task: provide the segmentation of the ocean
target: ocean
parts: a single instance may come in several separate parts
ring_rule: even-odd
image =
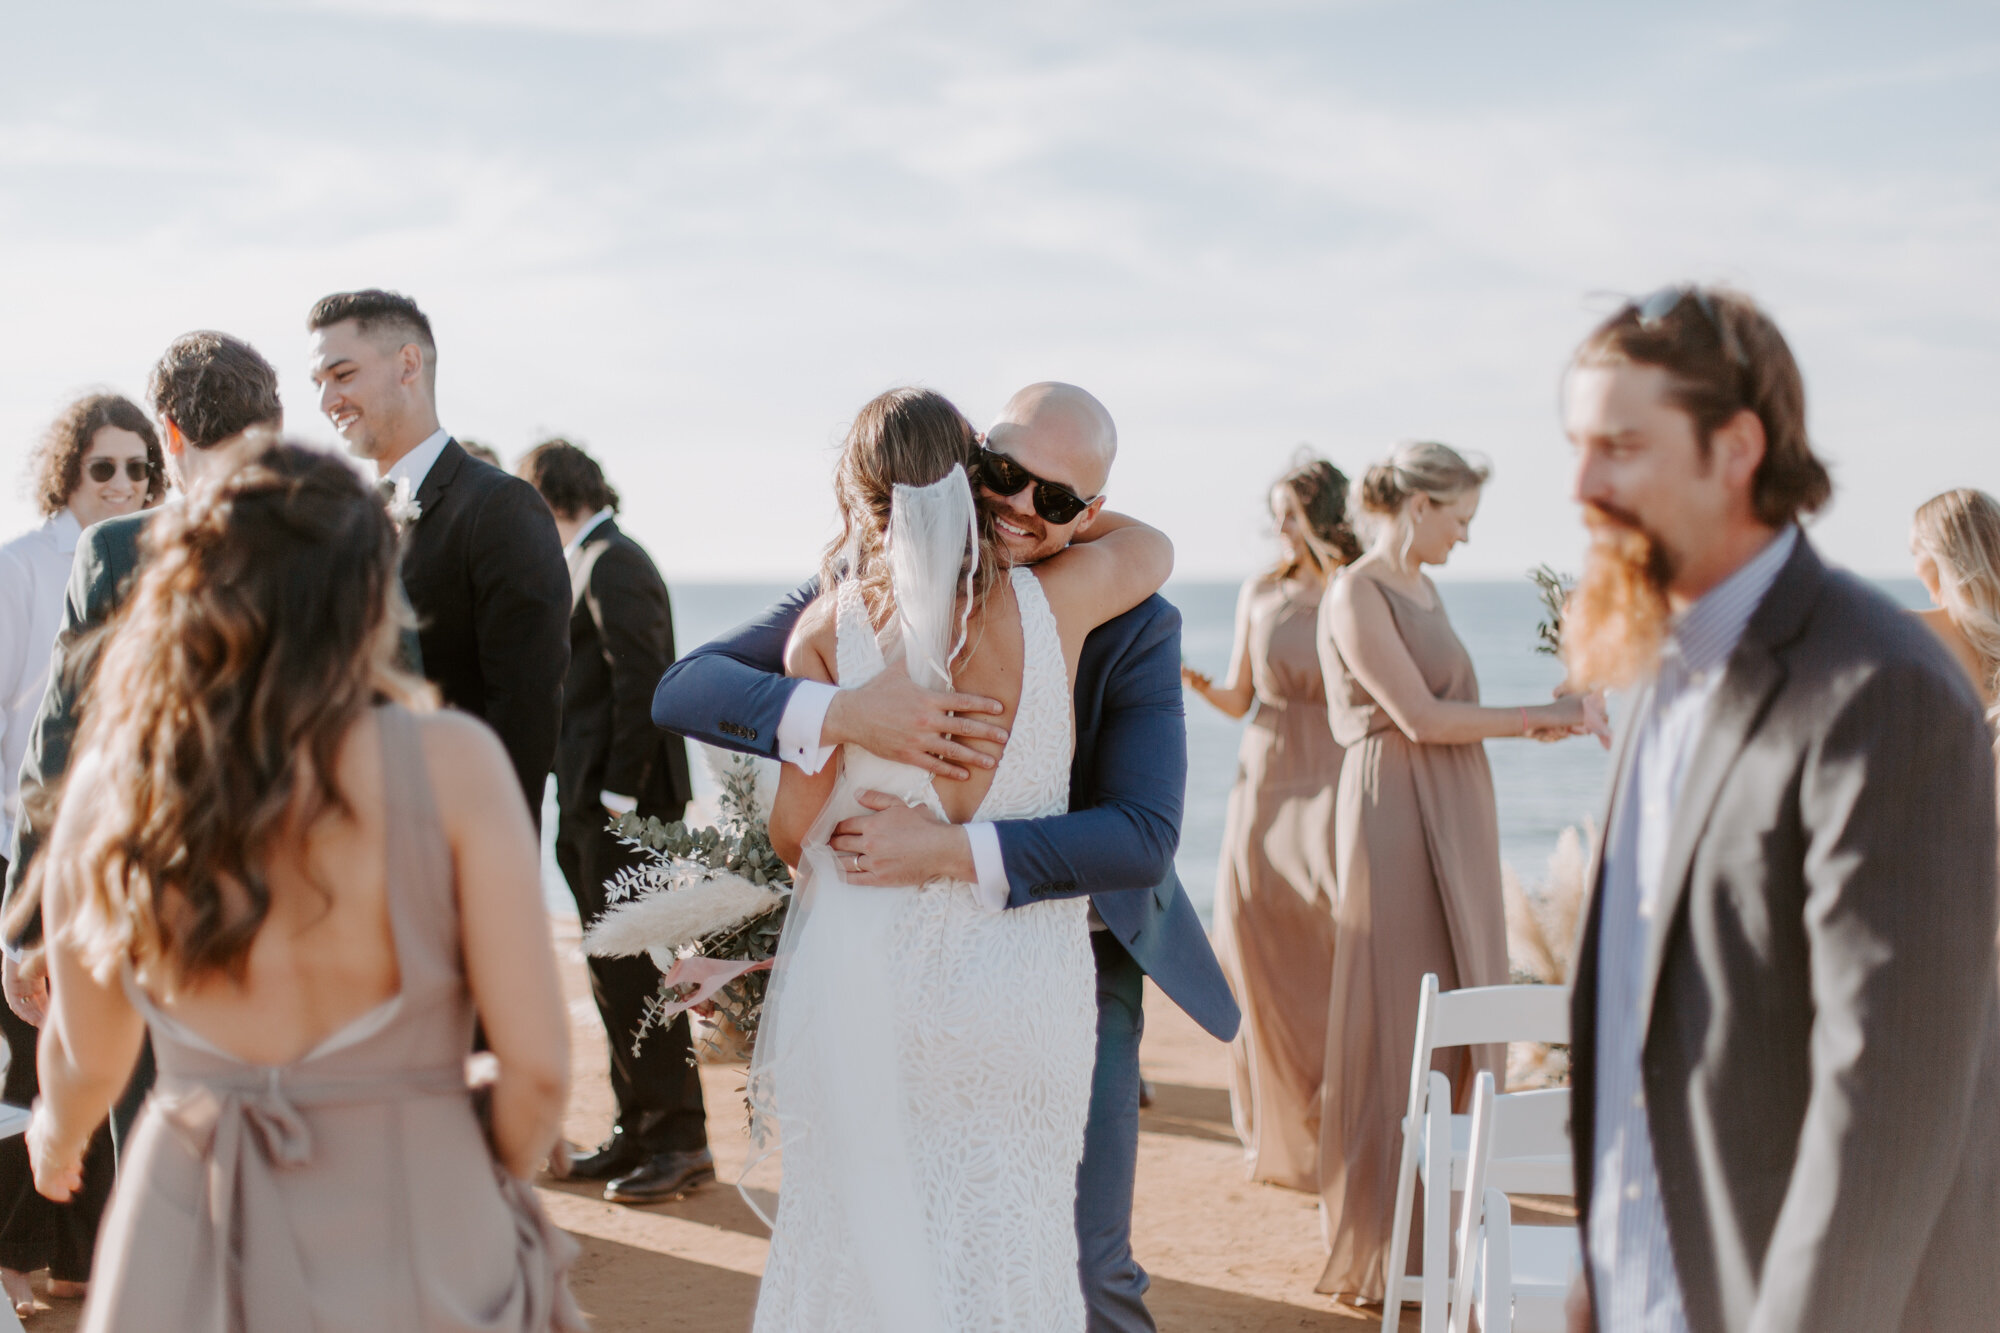
[[[1548,745],[1514,738],[1486,742],[1496,785],[1502,859],[1530,886],[1546,879],[1546,865],[1563,830],[1597,817],[1609,759],[1596,742],[1586,736]],[[1506,706],[1546,701],[1562,673],[1553,659],[1535,653],[1535,627],[1542,614],[1535,587],[1524,579],[1438,583],[1452,623],[1474,660],[1484,703]],[[1198,698],[1187,694],[1189,767],[1183,834],[1176,861],[1180,878],[1205,922],[1212,910],[1228,792],[1235,780],[1240,727]],[[672,586],[677,644],[685,651],[743,622],[786,593],[787,584],[689,583]],[[1176,580],[1164,592],[1184,614],[1183,653],[1188,663],[1220,678],[1228,669],[1237,583]],[[1904,606],[1923,607],[1929,600],[1915,579],[1878,580],[1882,590]],[[574,912],[550,857],[544,869],[552,908]],[[698,800],[713,798],[714,782],[696,747],[693,765]],[[553,803],[545,812],[545,830],[553,834]]]

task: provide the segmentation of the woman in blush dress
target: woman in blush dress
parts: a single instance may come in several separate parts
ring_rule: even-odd
[[[53,424],[31,461],[34,495],[45,522],[0,547],[0,877],[4,877],[19,810],[18,777],[47,679],[52,648],[60,627],[72,559],[84,527],[158,503],[164,494],[164,458],[153,426],[140,406],[116,394],[92,394],[73,402]],[[101,1133],[86,1154],[84,1187],[70,1204],[53,1204],[35,1193],[25,1149],[19,1137],[0,1141],[0,1287],[18,1315],[36,1308],[28,1274],[47,1267],[49,1296],[80,1298],[87,1288],[97,1228],[112,1183],[113,1153],[108,1133]],[[10,1048],[3,1099],[25,1107],[37,1097],[36,1029],[5,1005],[0,1005],[0,1027]]]
[[[1233,719],[1251,715],[1240,745],[1238,777],[1231,792],[1215,901],[1213,942],[1245,1018],[1232,1048],[1231,1108],[1251,1179],[1309,1192],[1318,1191],[1319,1109],[1334,942],[1334,801],[1343,755],[1330,730],[1315,637],[1317,610],[1329,577],[1361,554],[1347,517],[1348,480],[1331,462],[1305,457],[1274,485],[1268,498],[1281,552],[1276,566],[1246,582],[1239,598],[1229,676],[1223,685],[1184,665],[1183,680],[1191,690]]]
[[[1385,1295],[1401,1123],[1407,1096],[1421,977],[1436,972],[1443,989],[1504,984],[1509,980],[1494,786],[1482,741],[1511,735],[1553,739],[1586,730],[1606,737],[1601,698],[1574,695],[1523,707],[1482,707],[1472,662],[1422,566],[1443,564],[1468,533],[1488,472],[1441,443],[1412,443],[1368,470],[1359,505],[1372,530],[1370,550],[1333,580],[1321,607],[1319,640],[1334,739],[1347,747],[1336,804],[1339,900],[1321,1120],[1321,1214],[1330,1255],[1317,1289],[1373,1302]],[[1503,1072],[1501,1047],[1441,1050],[1436,1061],[1465,1102],[1478,1071]]]
[[[1909,542],[1918,574],[1934,605],[1918,614],[1941,639],[1972,678],[1988,708],[1990,721],[2000,714],[2000,504],[1983,491],[1963,487],[1935,496],[1917,509]]]
[[[575,1246],[544,1219],[527,1179],[554,1143],[566,1092],[567,1034],[528,812],[503,747],[479,720],[431,710],[429,689],[396,666],[407,610],[396,587],[397,534],[379,496],[338,456],[280,444],[150,526],[148,560],[102,647],[60,812],[39,866],[53,1000],[41,1038],[42,1096],[26,1137],[39,1191],[61,1201],[83,1186],[83,1154],[150,1034],[158,1070],[104,1223],[83,1326],[88,1333],[140,1328],[448,1333],[532,1333],[583,1328],[563,1278]],[[466,1073],[476,1016],[497,1064],[483,1121]]]

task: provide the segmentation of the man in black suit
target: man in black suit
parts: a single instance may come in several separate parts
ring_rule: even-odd
[[[429,321],[413,300],[396,293],[372,289],[326,296],[312,307],[307,326],[314,336],[311,376],[320,391],[320,408],[356,455],[374,462],[408,535],[401,570],[405,590],[418,616],[423,669],[448,704],[484,719],[497,732],[512,760],[531,814],[538,818],[556,744],[568,652],[569,589],[559,539],[547,508],[527,483],[468,455],[439,424],[435,403],[436,349]]]
[[[610,830],[610,819],[630,812],[669,821],[680,818],[691,794],[686,749],[681,737],[655,729],[650,719],[651,690],[675,659],[669,591],[645,549],[619,530],[614,517],[620,500],[594,459],[565,440],[537,444],[517,467],[547,503],[564,544],[571,586],[570,657],[556,765],[559,817],[556,854],[586,927],[606,910],[606,882],[640,858]],[[662,978],[651,959],[642,957],[589,959],[593,993],[610,1045],[610,1080],[619,1113],[610,1138],[595,1150],[572,1159],[571,1177],[608,1181],[604,1196],[613,1202],[656,1203],[713,1176],[699,1076],[693,1066],[687,1015],[633,1045]]]

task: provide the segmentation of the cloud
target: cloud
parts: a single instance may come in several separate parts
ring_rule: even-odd
[[[670,575],[784,575],[809,566],[826,527],[829,451],[856,406],[888,384],[921,380],[988,414],[1017,383],[1052,375],[1086,382],[1113,406],[1128,444],[1113,493],[1174,533],[1186,572],[1235,574],[1261,562],[1261,489],[1304,438],[1354,472],[1398,437],[1441,436],[1493,455],[1499,468],[1464,568],[1504,574],[1575,550],[1553,400],[1562,358],[1594,316],[1588,293],[1643,290],[1679,276],[1736,279],[1772,304],[1806,361],[1819,437],[1842,463],[1843,501],[1823,530],[1843,557],[1873,568],[1896,564],[1908,510],[1929,491],[1978,475],[2000,271],[1990,260],[2000,189],[1984,155],[1773,148],[1809,116],[1861,115],[1876,85],[1829,80],[1964,59],[1947,51],[1796,58],[1788,30],[1695,14],[1668,41],[1624,18],[1552,46],[1528,23],[1500,35],[1442,30],[1436,6],[1056,7],[963,12],[907,4],[767,6],[385,2],[264,8],[231,39],[242,81],[194,85],[172,118],[111,68],[90,98],[0,94],[0,277],[22,318],[0,326],[0,428],[24,439],[70,384],[141,381],[148,356],[183,327],[218,323],[257,338],[285,368],[294,426],[324,434],[301,378],[303,309],[327,289],[375,282],[416,292],[439,323],[448,423],[518,453],[541,427],[573,432],[601,452]],[[1728,101],[1714,84],[1755,68],[1763,99]],[[205,41],[199,21],[148,29],[156,43]],[[81,209],[77,182],[139,207]],[[1704,108],[1728,103],[1743,121],[1723,127]]]

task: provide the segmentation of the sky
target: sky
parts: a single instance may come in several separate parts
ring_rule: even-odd
[[[306,309],[330,290],[381,285],[414,295],[435,323],[443,422],[514,457],[552,432],[592,449],[625,496],[625,522],[673,580],[788,578],[808,570],[831,530],[830,466],[846,423],[879,390],[914,382],[945,392],[982,425],[1017,386],[1047,377],[1082,383],[1108,404],[1121,433],[1110,498],[1173,536],[1182,577],[1241,577],[1271,557],[1264,493],[1302,444],[1356,475],[1403,438],[1437,438],[1490,458],[1495,474],[1453,576],[1514,577],[1543,560],[1573,568],[1582,551],[1557,403],[1567,353],[1617,298],[1685,278],[1732,282],[1772,310],[1803,364],[1813,438],[1834,466],[1838,496],[1813,533],[1833,558],[1870,574],[1906,573],[1908,515],[1930,494],[1958,484],[2000,490],[2000,12],[1988,5],[1278,3],[794,3],[790,0],[349,0],[111,5],[16,6],[0,39],[0,535],[35,521],[21,480],[28,452],[63,402],[95,386],[142,396],[148,367],[177,333],[212,326],[249,338],[280,368],[291,433],[334,445],[307,378]]]

